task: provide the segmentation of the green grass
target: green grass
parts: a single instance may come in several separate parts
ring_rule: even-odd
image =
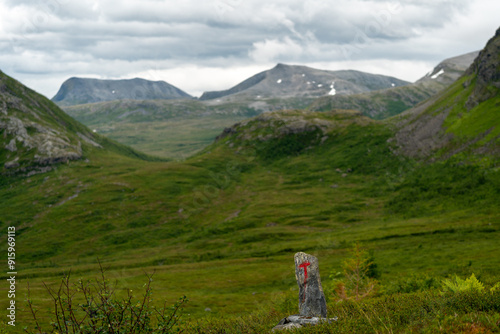
[[[348,302],[336,303],[331,300],[328,304],[328,314],[337,316],[338,320],[331,323],[312,327],[305,327],[293,332],[302,333],[433,333],[437,332],[456,333],[490,333],[499,331],[500,318],[498,314],[500,307],[500,297],[498,293],[468,293],[441,295],[436,290],[423,292],[386,295],[359,302]],[[189,333],[269,333],[271,328],[275,326],[281,318],[290,315],[296,308],[295,296],[289,293],[276,299],[272,308],[251,314],[244,317],[228,319],[213,318],[196,322],[189,322],[185,327]]]
[[[499,277],[497,240],[500,236],[499,187],[499,170],[451,163],[424,165],[392,154],[387,142],[392,133],[386,125],[343,114],[320,113],[306,116],[311,119],[322,118],[338,122],[321,145],[317,141],[317,133],[273,139],[256,144],[227,137],[183,163],[146,161],[97,149],[89,153],[90,161],[77,161],[62,165],[52,172],[27,178],[4,178],[0,192],[1,230],[12,224],[17,227],[19,287],[19,305],[23,305],[28,278],[33,289],[34,300],[42,309],[49,308],[47,296],[43,294],[42,282],[56,283],[62,273],[71,269],[75,277],[89,278],[95,275],[97,257],[101,259],[121,289],[140,290],[146,272],[155,272],[155,292],[157,300],[166,300],[172,303],[184,294],[191,299],[186,312],[196,317],[208,315],[204,308],[212,308],[212,315],[241,315],[262,308],[268,310],[270,300],[294,287],[293,254],[300,250],[319,256],[324,284],[329,285],[328,273],[338,267],[351,244],[358,241],[373,251],[381,272],[381,282],[387,285],[400,277],[419,271],[438,277],[474,272],[490,277]],[[25,309],[19,312],[20,323],[30,321]],[[279,316],[266,320],[265,327],[278,320]],[[264,127],[259,132],[273,134]],[[256,124],[250,123],[244,126],[248,129]]]
[[[137,101],[131,100],[115,101],[64,107],[67,113],[90,128],[120,143],[151,155],[182,160],[200,151],[212,143],[216,136],[220,134],[224,128],[259,114],[264,111],[281,109],[304,108],[313,101],[309,98],[270,98],[258,100],[258,105],[254,107],[255,101],[251,99],[240,99],[234,102],[230,100],[219,102],[212,101],[174,100]]]

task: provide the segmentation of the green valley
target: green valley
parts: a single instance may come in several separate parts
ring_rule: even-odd
[[[99,276],[98,261],[107,269],[107,277],[117,284],[116,295],[126,297],[130,290],[140,299],[147,274],[153,274],[154,303],[170,305],[184,295],[188,296],[183,328],[192,333],[260,333],[269,331],[279,320],[297,310],[297,289],[294,274],[293,254],[302,250],[318,257],[330,315],[339,317],[339,322],[298,330],[302,333],[361,332],[434,332],[438,331],[491,332],[500,330],[500,297],[496,285],[500,280],[499,249],[500,229],[499,80],[499,65],[498,50],[500,29],[463,78],[415,108],[385,121],[374,120],[357,111],[337,109],[319,112],[296,109],[265,113],[226,127],[212,144],[181,162],[157,160],[121,146],[78,124],[78,129],[100,145],[81,144],[81,157],[53,163],[51,171],[27,175],[23,172],[9,174],[5,166],[0,179],[0,229],[5,232],[8,226],[16,226],[16,253],[18,322],[35,328],[27,303],[29,282],[31,299],[46,327],[54,307],[44,285],[55,288],[68,271],[75,280]],[[357,242],[370,252],[379,272],[380,291],[364,300],[337,301],[334,285],[345,259]],[[469,277],[474,273],[487,288],[475,294],[440,294],[443,278]],[[31,92],[28,99],[17,96],[28,109],[51,103]],[[4,147],[13,139],[7,127],[0,128]],[[12,160],[15,151],[2,155],[2,165]],[[47,115],[62,113],[55,105],[50,104]],[[121,114],[120,102],[107,107]],[[68,127],[73,146],[79,137]],[[6,238],[0,239],[1,248],[6,250]],[[11,92],[19,85],[12,83],[7,90]],[[0,306],[5,309],[8,301],[2,299]],[[141,111],[132,116],[141,119]]]

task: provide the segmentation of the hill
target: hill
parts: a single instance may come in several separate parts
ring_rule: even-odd
[[[254,99],[265,98],[315,97],[327,95],[345,95],[352,94],[398,86],[402,86],[409,83],[396,78],[350,70],[340,71],[331,71],[319,70],[303,66],[297,66],[281,64],[277,64],[273,69],[259,73],[228,90],[212,92],[205,92],[199,99],[204,100],[228,98],[235,98],[250,97]]]
[[[138,78],[123,80],[106,80],[82,78],[71,78],[64,82],[58,92],[51,100],[62,106],[64,106],[118,100],[130,99],[139,100],[168,99],[189,99],[193,97],[178,88],[163,81],[150,81]]]
[[[355,109],[372,118],[377,119],[384,119],[398,114],[413,107],[419,103],[429,98],[450,85],[460,77],[465,72],[479,52],[473,52],[447,59],[438,64],[432,71],[414,83],[403,86],[362,93],[360,94],[327,96],[318,98],[307,108],[312,111],[325,111],[338,108],[345,109]]]
[[[90,158],[89,152],[100,150],[110,151],[136,157],[147,158],[145,155],[94,133],[86,127],[73,119],[48,100],[0,71],[0,129],[1,133],[0,142],[1,150],[0,161],[2,174],[13,174],[22,173],[30,175],[51,170],[54,165],[71,161]]]

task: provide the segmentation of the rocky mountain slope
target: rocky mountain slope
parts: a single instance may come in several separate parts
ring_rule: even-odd
[[[488,43],[462,77],[447,89],[414,108],[400,115],[393,120],[397,125],[398,129],[396,140],[402,152],[409,156],[430,159],[443,159],[456,155],[467,153],[468,156],[482,156],[486,155],[498,159],[500,155],[500,126],[498,122],[500,118],[500,28]]]
[[[107,101],[130,99],[137,100],[170,99],[188,99],[193,97],[178,88],[163,81],[150,81],[138,78],[123,80],[105,80],[81,78],[71,78],[63,83],[59,91],[51,100],[62,106],[74,105]]]
[[[359,93],[393,87],[405,86],[408,82],[395,78],[381,75],[377,75],[356,71],[349,70],[341,71],[328,71],[315,69],[304,66],[298,66],[279,64],[272,69],[259,73],[228,90],[209,92],[205,92],[199,99],[204,100],[230,98],[235,99],[245,97],[250,97],[256,99],[265,98],[312,97],[316,97],[328,95],[346,95]]]
[[[88,157],[88,151],[92,149],[106,149],[126,152],[133,155],[143,155],[91,132],[88,128],[71,118],[50,101],[0,71],[0,174],[11,174],[22,173],[30,175],[34,173],[49,171],[56,164]]]
[[[405,86],[390,88],[382,90],[351,95],[345,95],[327,96],[319,98],[312,103],[308,108],[312,111],[325,111],[339,108],[344,109],[355,109],[372,118],[377,119],[382,119],[396,115],[408,109],[429,98],[443,89],[449,86],[463,74],[471,64],[479,52],[473,52],[447,59],[438,64],[432,71],[414,83]]]

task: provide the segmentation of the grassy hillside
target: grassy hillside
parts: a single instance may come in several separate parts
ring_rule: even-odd
[[[496,36],[489,41],[486,47],[479,55],[464,76],[445,90],[411,110],[398,116],[391,120],[398,129],[396,137],[397,143],[405,155],[428,160],[444,160],[454,157],[458,159],[485,165],[498,167],[500,128],[498,124],[500,117],[500,55],[500,30],[498,30]]]
[[[110,278],[118,280],[120,294],[125,286],[137,292],[145,281],[144,272],[155,273],[155,299],[172,302],[184,294],[190,298],[187,312],[195,316],[206,315],[205,309],[210,307],[212,315],[243,314],[264,307],[277,295],[295,289],[292,257],[296,251],[306,251],[319,257],[325,286],[329,285],[328,272],[338,270],[353,242],[360,242],[373,252],[382,274],[380,281],[387,285],[403,280],[416,272],[438,277],[475,272],[486,282],[494,282],[500,274],[496,260],[500,254],[496,243],[500,234],[498,203],[500,184],[499,169],[449,162],[426,165],[395,155],[388,141],[393,135],[392,128],[351,112],[311,113],[297,111],[270,115],[243,123],[203,153],[182,163],[164,162],[146,162],[94,149],[91,161],[74,161],[51,172],[26,178],[4,178],[0,193],[3,230],[12,225],[17,227],[19,295],[26,296],[26,285],[29,278],[35,304],[42,306],[40,317],[47,317],[48,296],[43,293],[42,282],[56,283],[62,273],[71,269],[74,277],[94,277],[98,258],[108,267]],[[19,314],[20,321],[28,321],[27,308]],[[269,322],[278,321],[284,314],[277,312]]]
[[[1,173],[11,173],[17,169],[23,172],[31,170],[43,169],[45,166],[77,159],[85,159],[89,157],[88,151],[97,147],[105,151],[110,151],[127,156],[148,160],[160,160],[134,150],[95,133],[79,122],[70,117],[52,102],[0,71],[0,144],[2,148],[0,155]],[[19,166],[9,170],[4,165],[10,161],[18,162]],[[7,145],[12,147],[7,149]]]

